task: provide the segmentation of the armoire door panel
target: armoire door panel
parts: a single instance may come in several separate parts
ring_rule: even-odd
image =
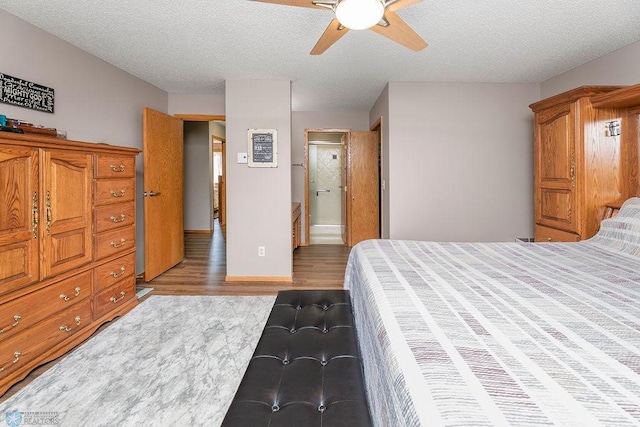
[[[7,148],[0,148],[0,217],[0,294],[5,293],[37,281],[39,277],[38,248],[39,225],[38,220],[38,171],[39,161],[37,149],[19,148]]]
[[[43,268],[42,277],[48,277],[92,261],[92,193],[93,159],[91,154],[71,152],[43,151],[43,169],[44,180],[42,184],[43,202],[42,219],[44,223],[42,245]]]
[[[540,197],[539,202],[541,213],[540,224],[549,225],[570,231],[575,229],[574,207],[573,193],[568,190],[543,189],[540,189]]]
[[[540,150],[538,152],[540,157],[537,161],[539,177],[541,183],[553,182],[558,183],[570,184],[572,180],[572,164],[575,163],[574,144],[574,128],[571,114],[571,109],[560,109],[547,121],[538,120],[538,126]]]

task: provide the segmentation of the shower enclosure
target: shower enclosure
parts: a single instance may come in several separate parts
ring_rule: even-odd
[[[343,198],[341,180],[342,182],[342,158],[344,149],[340,142],[332,141],[331,135],[321,134],[323,140],[309,141],[309,204],[310,244],[344,244],[342,237],[342,208]],[[341,135],[337,135],[338,141]]]

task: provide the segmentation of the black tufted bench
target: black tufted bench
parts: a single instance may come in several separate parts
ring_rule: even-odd
[[[354,427],[371,425],[364,388],[360,361],[348,291],[338,290],[321,291],[280,291],[252,358],[223,422],[223,427],[246,426],[295,426]]]

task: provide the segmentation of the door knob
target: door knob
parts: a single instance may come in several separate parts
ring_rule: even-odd
[[[144,197],[153,197],[158,196],[162,193],[160,192],[148,191],[150,192],[145,192],[143,193]]]

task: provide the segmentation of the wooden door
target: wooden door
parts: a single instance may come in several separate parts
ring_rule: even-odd
[[[0,148],[0,295],[35,282],[39,280],[39,235],[40,231],[38,222],[39,208],[39,191],[38,184],[39,164],[38,149],[12,148]]]
[[[368,239],[379,238],[379,153],[377,132],[349,132],[347,154],[348,160],[347,169],[347,244],[352,247],[359,242]]]
[[[576,123],[575,103],[570,103],[538,112],[535,119],[534,139],[535,173],[535,209],[536,223],[542,225],[572,232],[578,232],[577,180]]]
[[[179,119],[145,107],[143,113],[143,133],[144,191],[146,195],[144,199],[145,238],[145,265],[144,280],[149,281],[184,260],[184,226],[183,193],[184,189],[183,178],[184,161],[183,156],[183,122]]]
[[[348,158],[347,151],[349,134],[347,133],[341,137],[341,171],[340,175],[341,181],[341,215],[342,239],[345,244],[349,245],[349,231],[348,206],[349,206],[347,194],[348,186]]]
[[[41,275],[43,279],[91,262],[93,257],[92,221],[93,191],[93,157],[90,153],[49,150],[41,150],[41,160],[43,177],[41,184],[40,217],[42,265]]]
[[[219,222],[220,226],[224,226],[226,223],[226,141],[222,139],[221,143],[222,151],[222,159],[221,174],[219,178],[219,201],[218,205],[219,209]]]

